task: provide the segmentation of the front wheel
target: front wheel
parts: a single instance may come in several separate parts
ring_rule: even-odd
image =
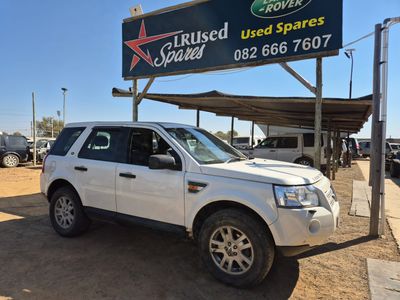
[[[248,214],[238,209],[224,209],[213,214],[204,222],[199,235],[199,242],[200,254],[203,261],[207,268],[215,278],[227,284],[238,287],[244,288],[253,286],[259,284],[267,275],[272,265],[275,254],[275,245],[266,227]]]
[[[69,187],[62,187],[55,192],[51,198],[49,212],[51,222],[56,232],[62,236],[67,237],[71,237],[79,235],[88,229],[90,222],[84,211],[79,197],[73,189]]]

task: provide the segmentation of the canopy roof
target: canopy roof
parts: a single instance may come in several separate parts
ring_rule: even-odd
[[[181,109],[190,109],[204,111],[214,113],[218,116],[226,116],[235,117],[241,120],[254,121],[259,124],[293,127],[314,128],[315,106],[315,98],[309,97],[270,97],[248,96],[231,95],[222,93],[218,91],[211,91],[206,93],[194,94],[146,94],[145,98],[154,101],[176,105]],[[327,130],[329,119],[333,128],[354,133],[360,131],[364,124],[368,119],[372,112],[372,95],[354,99],[332,98],[324,98],[322,108],[322,130]],[[113,96],[118,97],[132,97],[132,92],[114,88],[113,91]]]

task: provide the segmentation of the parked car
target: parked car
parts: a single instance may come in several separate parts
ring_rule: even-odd
[[[94,123],[69,124],[61,133],[45,160],[41,177],[41,191],[46,195],[50,205],[49,212],[52,225],[61,236],[72,237],[83,233],[89,228],[90,218],[94,216],[112,220],[128,222],[184,234],[196,240],[202,260],[212,275],[223,282],[238,287],[246,287],[260,283],[270,270],[277,250],[286,255],[295,255],[324,242],[337,229],[339,213],[339,203],[328,179],[315,169],[289,163],[259,159],[249,160],[237,150],[206,131],[192,126],[164,123]]]
[[[390,158],[390,173],[391,177],[400,177],[400,152],[398,152]]]
[[[253,147],[259,144],[264,138],[263,138],[259,136],[254,136],[253,143],[252,145],[251,141],[251,137],[249,136],[244,136],[240,137],[240,136],[238,137],[234,137],[233,140],[233,147],[235,147],[237,149],[250,149],[253,145]]]
[[[54,143],[55,142],[55,138],[38,138],[36,142],[36,158],[38,161],[42,161],[47,154]],[[33,158],[33,141],[29,147],[30,148],[30,152],[29,159],[32,160]]]
[[[371,142],[367,141],[361,141],[363,142],[359,142],[360,151],[360,155],[365,158],[370,156],[370,152]]]
[[[289,162],[309,166],[314,166],[314,133],[300,133],[298,134],[288,134],[268,137],[250,151],[242,151],[243,153],[251,158],[260,158],[276,160]],[[321,164],[326,165],[327,161],[326,157],[327,139],[327,134],[321,134]]]
[[[360,145],[357,139],[355,138],[346,138],[347,145],[350,146],[350,150],[352,154],[352,159],[359,158],[362,156],[360,152]]]
[[[360,142],[360,154],[364,157],[369,157],[371,152],[371,142],[370,142],[364,141],[366,142]],[[386,146],[386,155],[388,155],[391,153],[395,153],[400,150],[399,145],[400,144],[392,143],[388,143],[387,141]]]
[[[22,136],[18,136],[10,135],[0,134],[0,161],[2,166],[8,168],[17,167],[21,163],[26,162],[28,159],[29,150],[26,138]]]

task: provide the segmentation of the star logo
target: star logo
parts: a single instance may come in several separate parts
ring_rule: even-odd
[[[148,37],[147,34],[145,24],[143,19],[142,21],[138,39],[127,41],[123,43],[136,53],[133,56],[131,64],[130,71],[132,71],[140,61],[142,59],[147,62],[150,66],[154,67],[153,60],[148,49],[145,53],[140,47],[149,43],[153,42],[173,36],[184,31],[179,31],[163,34]]]

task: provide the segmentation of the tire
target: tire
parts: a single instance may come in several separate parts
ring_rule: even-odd
[[[12,154],[8,154],[4,156],[2,160],[2,166],[6,167],[7,168],[13,168],[18,166],[19,164],[19,157],[16,155]]]
[[[217,280],[229,285],[241,288],[246,288],[254,286],[260,283],[267,275],[273,263],[275,254],[275,246],[272,238],[265,226],[245,212],[238,209],[224,209],[213,214],[207,218],[201,228],[198,241],[199,245],[200,256],[206,267]],[[244,239],[240,243],[234,243],[240,238]],[[241,251],[239,250],[242,246],[247,247]],[[231,233],[231,239],[229,239],[229,228]],[[221,236],[223,231],[225,239]],[[242,266],[237,262],[241,261]],[[220,244],[213,243],[212,240]],[[222,267],[218,266],[222,263]]]
[[[86,215],[79,197],[73,189],[69,187],[62,187],[55,191],[50,201],[49,214],[52,225],[56,232],[62,236],[67,237],[72,237],[77,236],[87,231],[90,225],[90,219]]]
[[[311,159],[307,157],[302,157],[298,159],[294,162],[294,163],[302,165],[307,166],[313,167],[314,164],[312,159]]]

